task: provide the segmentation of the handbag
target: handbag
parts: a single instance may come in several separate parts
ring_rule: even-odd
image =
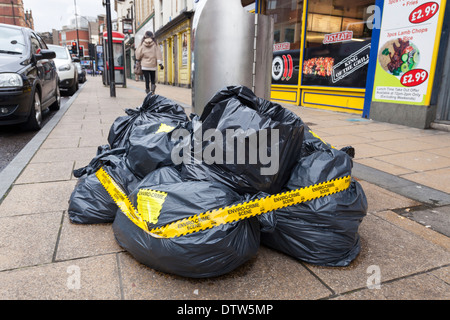
[[[141,75],[143,74],[142,67],[140,61],[136,61],[136,64],[134,70],[135,75]]]

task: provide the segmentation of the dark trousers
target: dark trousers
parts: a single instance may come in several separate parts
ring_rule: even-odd
[[[155,83],[155,77],[156,71],[143,70],[143,74],[145,79],[145,85],[147,90],[151,89],[150,88],[150,81],[153,86]]]

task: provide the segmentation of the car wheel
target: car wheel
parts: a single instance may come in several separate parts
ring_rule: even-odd
[[[25,129],[30,130],[36,131],[40,129],[41,129],[42,123],[42,108],[39,93],[35,91],[34,96],[29,117],[26,123],[25,124]]]
[[[61,100],[61,95],[59,85],[57,85],[56,88],[55,93],[56,97],[56,101],[50,106],[50,110],[55,111],[56,111],[60,110]]]
[[[70,91],[70,95],[72,95],[76,93],[78,91],[79,87],[78,78],[75,78],[74,81],[74,83],[72,87],[71,87],[69,91]]]

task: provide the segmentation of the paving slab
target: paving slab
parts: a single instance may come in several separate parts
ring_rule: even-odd
[[[117,265],[117,259],[115,254],[101,256],[56,263],[46,264],[33,267],[13,270],[4,272],[0,272],[0,299],[5,300],[117,300],[121,298],[120,288],[119,273]]]
[[[76,136],[68,136],[70,137],[58,138],[49,138],[42,144],[41,149],[52,149],[71,148],[77,148],[79,145],[80,137]]]
[[[76,123],[60,125],[51,132],[49,136],[50,139],[56,138],[71,137],[78,136],[81,131],[81,125],[78,121],[78,123],[74,122]]]
[[[383,147],[380,147],[372,145],[366,142],[367,143],[359,143],[351,144],[353,148],[354,146],[355,152],[355,160],[359,160],[360,159],[376,157],[388,155],[393,155],[397,154],[397,152]]]
[[[440,169],[432,170],[424,172],[414,173],[408,173],[401,175],[401,177],[421,184],[427,185],[436,189],[440,190],[449,194],[449,200],[450,198],[450,166]]]
[[[400,166],[389,163],[373,158],[362,158],[364,159],[359,158],[361,159],[356,159],[357,162],[364,165],[390,174],[393,175],[397,176],[410,173],[414,173],[414,171],[405,168]]]
[[[71,223],[67,212],[64,212],[63,222],[55,257],[55,261],[69,260],[79,258],[108,254],[123,251],[123,249],[116,242],[112,229],[111,224],[104,224],[84,225]]]
[[[340,148],[346,146],[357,144],[361,144],[365,142],[365,138],[364,138],[354,135],[347,134],[347,135],[342,134],[336,135],[331,135],[326,133],[322,131],[317,130],[316,131],[314,127],[312,127],[313,132],[324,140],[326,137],[326,142],[336,147],[336,148]]]
[[[327,297],[332,293],[313,275],[297,261],[282,254],[262,246],[258,252],[257,256],[229,274],[214,278],[202,279],[190,279],[159,272],[140,264],[127,253],[119,253],[124,299],[139,300],[139,299],[154,300],[179,299],[184,300],[200,300],[204,299],[213,300],[257,300],[264,299],[271,300],[316,299]]]
[[[353,163],[352,176],[365,181],[369,181],[374,184],[384,189],[425,204],[436,206],[446,205],[450,204],[450,198],[449,194],[441,190],[432,188],[426,185],[422,185],[417,183],[382,171],[362,164],[356,161]]]
[[[421,203],[410,199],[387,190],[366,181],[358,180],[358,181],[362,186],[368,202],[368,212],[375,212],[394,209],[412,207],[420,205]]]
[[[335,299],[342,300],[415,300],[450,300],[450,284],[438,278],[431,272],[426,273],[420,274],[381,284],[378,288],[366,289],[339,296]]]
[[[315,266],[307,264],[308,268],[329,287],[337,294],[340,294],[355,290],[367,289],[367,281],[372,274],[370,267],[375,266],[379,268],[381,284],[387,281],[431,270],[435,268],[443,267],[450,264],[450,252],[439,246],[423,238],[373,214],[370,214],[364,218],[359,230],[362,248],[360,254],[347,268],[331,268]]]
[[[54,252],[57,239],[58,231],[61,225],[62,211],[17,216],[11,217],[0,217],[0,270],[5,270],[48,263],[52,262]],[[0,280],[0,291],[3,286]],[[0,277],[4,273],[0,272]]]
[[[409,140],[405,138],[401,139],[397,139],[398,137],[393,138],[392,135],[390,140],[388,141],[370,142],[370,144],[376,146],[388,149],[397,152],[410,152],[423,150],[427,150],[436,148],[436,146],[428,143],[419,141]],[[409,142],[405,143],[405,140]]]
[[[60,162],[30,163],[25,169],[15,183],[16,184],[38,183],[42,182],[65,181],[71,178],[74,165],[74,161],[64,161]]]
[[[377,131],[373,131],[372,132],[371,127],[366,126],[363,130],[355,134],[357,135],[366,138],[366,141],[371,140],[375,142],[383,141],[385,144],[389,144],[390,139],[391,140],[400,139],[407,139],[408,137],[407,133],[403,133],[398,130],[396,130],[392,128],[389,129],[391,130]]]
[[[439,147],[434,149],[428,150],[428,152],[439,155],[449,158],[450,158],[450,147]]]
[[[430,170],[439,169],[444,168],[449,166],[450,159],[445,157],[433,154],[423,151],[413,151],[415,152],[401,153],[390,155],[382,155],[375,158],[389,163],[407,168],[407,169],[419,172]]]
[[[450,252],[450,240],[449,236],[450,232],[448,214],[448,206],[444,207],[424,210],[420,210],[415,213],[415,210],[406,209],[391,211],[384,211],[375,213],[375,215],[384,219],[409,232],[411,232],[441,247]],[[431,219],[422,217],[426,214],[428,210],[434,215],[434,211],[438,211],[443,214],[438,214],[439,221],[435,224],[424,226],[425,221],[419,222],[413,220]],[[438,218],[432,217],[433,221]],[[443,223],[443,226],[439,225]]]
[[[52,211],[66,210],[68,206],[68,202],[76,184],[76,181],[72,180],[68,181],[30,184],[14,185],[0,206],[0,217],[23,215],[37,213],[54,212]]]
[[[86,147],[97,147],[103,145],[108,144],[107,135],[108,135],[108,131],[103,131],[103,135],[101,137],[99,136],[82,136],[80,139],[79,147],[81,148]]]
[[[30,163],[46,163],[60,161],[68,161],[91,160],[96,156],[97,147],[90,146],[90,147],[71,148],[45,149],[41,149],[37,151]]]
[[[450,135],[442,133],[440,134],[436,134],[432,136],[428,136],[416,137],[412,138],[411,140],[423,142],[436,145],[436,146],[441,147],[445,147],[450,146]]]

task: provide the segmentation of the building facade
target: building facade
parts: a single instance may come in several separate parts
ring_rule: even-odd
[[[89,57],[89,52],[90,34],[88,28],[75,28],[72,26],[64,26],[62,30],[59,33],[59,45],[64,46],[71,47],[74,42],[78,43],[78,47],[80,48],[80,57]]]
[[[23,0],[0,0],[0,23],[15,25],[29,28],[34,29],[34,23],[32,15],[32,11],[24,10]]]
[[[191,87],[191,19],[194,13],[194,0],[180,1],[181,0],[172,1],[165,1],[159,0],[155,2],[155,33],[159,46],[160,44],[164,62],[164,69],[159,71],[158,78],[161,83],[184,87]]]
[[[78,47],[82,48],[79,56],[86,59],[90,59],[89,44],[94,46],[101,44],[100,29],[99,27],[102,22],[103,16],[93,17],[78,16],[77,19],[73,18],[69,25],[63,26],[62,30],[57,30],[53,29],[53,43],[59,45],[71,48],[74,43],[78,43]]]

